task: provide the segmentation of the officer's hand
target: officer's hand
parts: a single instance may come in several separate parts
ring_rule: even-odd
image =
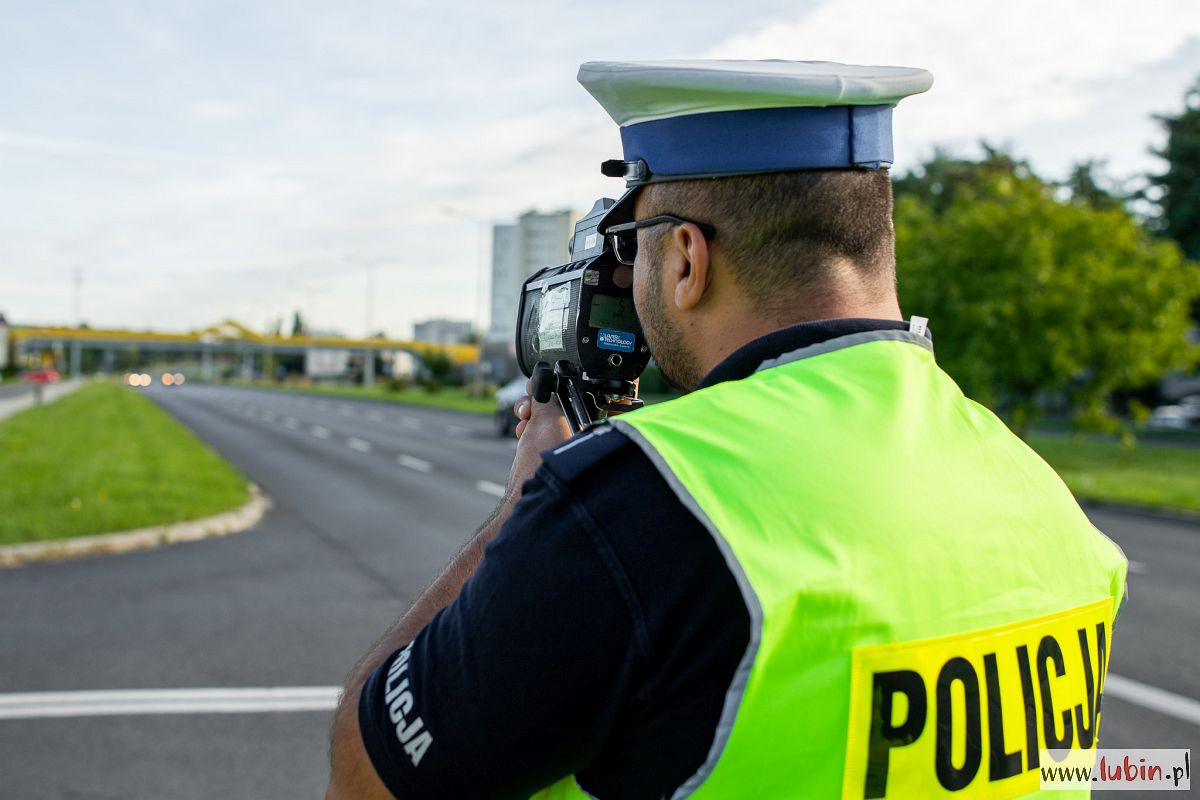
[[[526,387],[527,395],[519,399],[514,405],[514,413],[518,419],[516,434],[519,440],[518,447],[508,481],[508,491],[515,496],[519,494],[521,485],[532,477],[541,463],[540,451],[554,447],[571,437],[571,431],[557,399],[553,395],[548,403],[540,403],[532,398],[531,382]]]

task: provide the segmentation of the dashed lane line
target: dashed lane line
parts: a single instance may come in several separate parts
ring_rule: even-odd
[[[407,455],[400,455],[397,459],[398,464],[406,468],[425,473],[431,472],[433,468],[432,464],[427,461]]]
[[[330,430],[321,426],[313,426],[310,433],[315,437],[321,439],[328,439],[330,436]]]
[[[290,417],[285,418],[283,423],[285,427],[294,430],[299,428],[299,422],[296,418]]]
[[[347,438],[346,444],[349,448],[364,453],[370,453],[372,449],[372,446],[370,442],[354,437]]]
[[[166,689],[16,693],[0,696],[0,719],[19,719],[167,714],[245,713],[314,711],[329,711],[335,707],[339,691],[338,687],[315,686],[309,687]]]
[[[401,422],[403,427],[415,430],[421,429],[423,426],[419,419],[411,417],[402,417]]]
[[[471,430],[457,426],[450,425],[445,427],[446,434],[452,437],[459,438],[468,438],[471,434]]]
[[[503,497],[505,494],[505,487],[496,483],[484,480],[476,481],[475,488],[479,491],[497,497]]]

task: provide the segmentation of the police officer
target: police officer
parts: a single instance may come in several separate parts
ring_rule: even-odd
[[[634,265],[634,301],[663,374],[690,392],[672,402],[644,408],[571,439],[559,411],[526,399],[518,404],[520,443],[503,503],[442,574],[353,670],[333,725],[331,798],[713,797],[717,798],[1019,796],[1035,791],[1049,750],[1095,747],[1114,616],[1123,594],[1125,559],[1089,522],[1053,471],[937,367],[924,319],[903,320],[896,298],[890,182],[892,108],[901,98],[929,89],[933,78],[923,70],[807,62],[696,62],[585,63],[579,78],[621,127],[624,157],[603,167],[629,187],[601,224],[621,260]]]

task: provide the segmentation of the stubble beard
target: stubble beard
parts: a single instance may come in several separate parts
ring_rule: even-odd
[[[637,310],[652,355],[668,385],[678,390],[689,391],[695,388],[702,377],[695,356],[687,346],[679,326],[668,316],[658,274],[659,265],[654,265],[655,273],[649,282],[646,308]]]

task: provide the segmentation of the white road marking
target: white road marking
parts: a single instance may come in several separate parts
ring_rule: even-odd
[[[411,429],[420,429],[423,427],[421,422],[419,419],[410,417],[403,417],[401,420],[402,426]]]
[[[383,421],[383,414],[377,410],[373,410],[367,413],[367,418],[374,421]]]
[[[354,412],[352,407],[344,405],[338,408],[338,413],[344,416],[353,416]]]
[[[330,435],[330,431],[328,429],[321,426],[312,426],[311,432],[314,437],[322,439],[328,439]]]
[[[445,427],[445,432],[450,436],[458,438],[464,438],[469,437],[471,433],[469,429],[464,428],[457,426],[450,425]]]
[[[0,719],[20,719],[128,715],[326,711],[334,709],[340,689],[332,686],[304,687],[216,688],[42,692],[0,694]],[[1200,726],[1200,702],[1129,679],[1110,674],[1105,681],[1104,692],[1111,696]],[[480,481],[477,488],[485,484],[502,489],[496,484]]]
[[[420,473],[432,473],[434,465],[422,458],[417,458],[413,456],[401,456],[396,459],[396,463],[407,469],[414,469]]]
[[[299,422],[296,418],[288,417],[283,422],[284,426],[290,429],[297,429],[299,426]]]
[[[1109,674],[1105,680],[1103,690],[1104,694],[1200,726],[1200,701],[1160,689],[1131,679]]]
[[[1128,560],[1128,572],[1136,574],[1143,574],[1147,572],[1146,563],[1134,560]]]
[[[18,693],[0,695],[0,719],[22,719],[66,717],[167,714],[240,713],[327,711],[335,707],[339,691],[338,687],[225,688],[128,690]]]
[[[432,464],[427,461],[407,455],[400,455],[397,460],[397,463],[402,466],[419,472],[428,473],[432,471]]]
[[[365,453],[371,452],[372,447],[370,443],[358,438],[352,437],[347,439],[346,443],[348,447],[354,450]]]
[[[474,485],[478,491],[498,497],[503,497],[505,493],[505,487],[499,484],[490,481],[480,480]]]

